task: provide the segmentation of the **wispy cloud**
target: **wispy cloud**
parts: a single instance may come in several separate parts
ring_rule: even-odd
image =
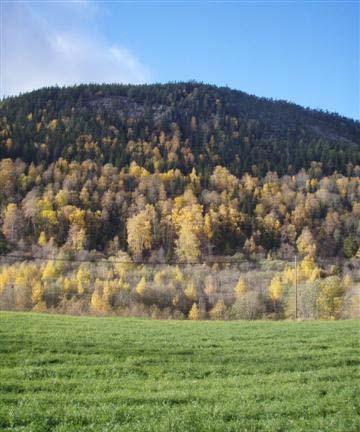
[[[49,6],[57,16],[49,21],[49,15],[32,7],[30,3],[3,4],[2,31],[1,96],[12,95],[49,85],[68,85],[87,82],[108,82],[139,83],[148,82],[152,78],[149,69],[128,49],[120,44],[111,44],[96,31],[91,32],[87,29],[95,29],[94,4],[84,1],[79,1],[75,3],[66,3],[54,6]],[[61,13],[65,22],[70,14],[78,14],[74,22],[79,23],[74,30],[68,26],[62,25]]]

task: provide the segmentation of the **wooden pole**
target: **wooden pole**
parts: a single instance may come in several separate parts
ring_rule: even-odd
[[[297,255],[295,255],[295,319],[299,318],[298,317],[298,282],[297,265]]]

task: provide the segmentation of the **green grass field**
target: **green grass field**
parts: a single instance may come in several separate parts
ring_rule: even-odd
[[[359,321],[321,322],[225,322],[153,321],[141,319],[77,317],[23,313],[0,313],[0,430],[23,431],[244,431],[301,431],[348,432],[360,430],[358,373],[359,355]]]

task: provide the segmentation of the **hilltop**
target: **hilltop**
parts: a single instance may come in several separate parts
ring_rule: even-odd
[[[81,161],[92,159],[102,164],[111,163],[119,168],[125,167],[134,161],[151,172],[163,172],[176,167],[184,173],[189,173],[194,166],[200,175],[206,178],[218,164],[224,166],[237,176],[247,172],[261,176],[270,171],[276,171],[279,175],[296,173],[300,168],[309,168],[312,161],[321,162],[324,173],[331,173],[336,170],[345,174],[349,163],[360,164],[360,122],[329,113],[307,109],[285,101],[276,101],[249,95],[243,92],[194,82],[146,85],[82,85],[65,88],[45,88],[3,100],[0,104],[0,157],[20,158],[26,162],[50,164],[61,157],[69,161]]]

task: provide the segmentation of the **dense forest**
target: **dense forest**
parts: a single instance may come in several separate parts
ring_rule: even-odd
[[[276,171],[279,175],[294,174],[302,168],[308,169],[312,161],[321,162],[325,174],[331,174],[335,170],[348,175],[349,164],[356,165],[360,163],[360,123],[337,115],[307,109],[282,101],[272,101],[229,89],[189,82],[185,83],[161,85],[84,85],[68,88],[46,88],[16,97],[3,100],[0,105],[0,157],[21,158],[25,163],[44,164],[52,163],[61,157],[67,160],[80,162],[91,159],[100,164],[110,163],[118,168],[128,167],[132,160],[150,172],[163,172],[177,168],[184,174],[189,174],[194,166],[205,184],[216,165],[226,166],[232,174],[239,176],[247,172],[255,176],[264,176],[269,171]]]
[[[258,98],[238,91],[191,82],[165,85],[83,85],[70,88],[47,88],[0,101],[0,195],[1,217],[0,250],[3,255],[0,276],[0,309],[54,309],[66,311],[161,315],[179,317],[230,317],[251,318],[274,315],[281,317],[294,315],[294,269],[289,264],[297,254],[300,258],[298,279],[307,295],[305,304],[299,303],[305,317],[352,317],[354,295],[359,279],[360,212],[360,123],[337,115],[307,109],[285,102]],[[48,262],[17,262],[11,255],[56,259]],[[83,264],[74,267],[66,260],[84,260]],[[93,267],[91,261],[103,262],[102,271]],[[162,267],[140,267],[140,263]]]

